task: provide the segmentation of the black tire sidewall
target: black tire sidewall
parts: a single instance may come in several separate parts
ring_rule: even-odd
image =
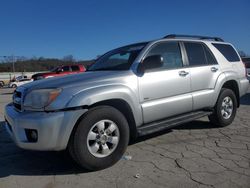
[[[218,101],[216,107],[216,114],[218,121],[219,125],[222,126],[226,126],[232,123],[236,115],[237,107],[237,100],[235,95],[233,91],[229,89],[222,89],[221,93],[220,93]],[[233,109],[231,117],[227,119],[224,118],[221,113],[222,103],[225,97],[227,97],[227,96],[231,98],[233,102]]]
[[[83,167],[89,170],[97,170],[105,168],[110,166],[117,162],[122,156],[125,151],[129,141],[129,131],[128,124],[126,119],[121,112],[114,108],[106,106],[101,106],[103,107],[98,107],[93,109],[88,112],[78,125],[77,129],[75,131],[74,140],[73,145],[74,143],[74,152],[76,156],[78,163]],[[101,120],[106,120],[104,119],[113,121],[117,126],[119,130],[120,136],[119,142],[116,148],[113,153],[106,157],[100,158],[96,157],[89,152],[87,145],[87,136],[90,130],[94,124]]]

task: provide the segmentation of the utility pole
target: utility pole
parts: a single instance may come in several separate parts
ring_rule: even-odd
[[[12,55],[10,56],[0,56],[1,57],[3,57],[5,59],[11,60],[12,66],[12,71],[14,75],[15,73],[15,63],[16,59],[20,57],[21,56],[16,56]]]
[[[15,74],[15,57],[17,56],[12,55],[12,66],[13,74]]]

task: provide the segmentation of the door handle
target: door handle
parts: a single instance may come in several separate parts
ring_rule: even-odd
[[[217,72],[218,70],[219,69],[215,67],[211,67],[211,72]]]
[[[180,71],[179,73],[179,77],[180,76],[184,77],[189,74],[189,72],[184,71]]]

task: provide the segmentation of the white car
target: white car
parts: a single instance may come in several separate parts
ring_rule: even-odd
[[[9,88],[15,88],[24,84],[29,83],[33,81],[33,79],[23,78],[24,79],[17,80],[9,83]]]

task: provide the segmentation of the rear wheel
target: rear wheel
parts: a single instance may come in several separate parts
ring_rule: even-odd
[[[235,117],[237,109],[237,100],[235,94],[232,90],[224,88],[222,88],[215,107],[214,110],[213,114],[209,116],[209,118],[210,122],[218,126],[224,127],[232,123]]]
[[[126,119],[121,112],[116,109],[112,107],[106,106],[102,106],[91,109],[81,120],[76,128],[72,134],[68,147],[70,154],[75,161],[81,166],[89,170],[97,170],[109,167],[118,161],[122,156],[125,151],[129,141],[129,129],[128,124]]]

